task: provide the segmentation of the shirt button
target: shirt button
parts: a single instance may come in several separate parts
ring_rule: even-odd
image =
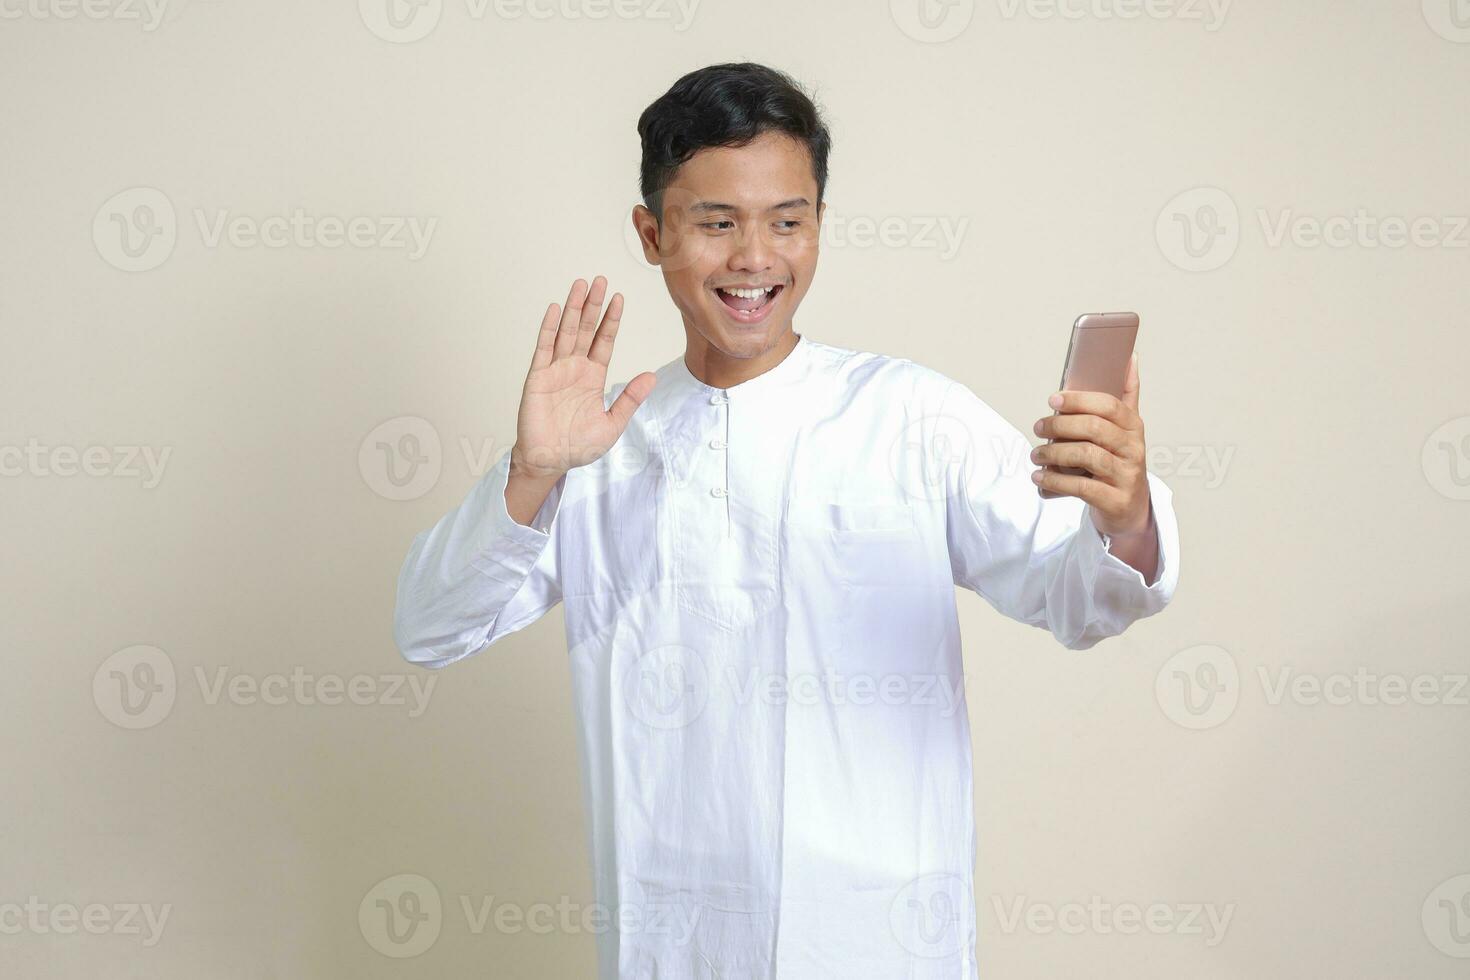
[[[715,438],[709,441],[709,447],[717,450],[726,448],[727,444],[723,439]]]
[[[721,393],[717,393],[710,396],[709,402],[716,405],[726,403],[728,400],[728,395]]]
[[[711,495],[718,498],[726,496],[728,491],[723,487],[717,487],[712,487],[710,491]]]

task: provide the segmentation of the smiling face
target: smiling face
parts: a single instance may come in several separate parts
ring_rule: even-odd
[[[805,145],[778,132],[766,132],[745,146],[707,148],[699,151],[681,166],[662,197],[663,222],[640,204],[632,215],[648,262],[660,266],[670,295],[683,317],[690,361],[721,375],[757,373],[773,365],[761,356],[771,351],[776,361],[794,344],[793,317],[815,274],[821,213],[816,206],[817,184]]]

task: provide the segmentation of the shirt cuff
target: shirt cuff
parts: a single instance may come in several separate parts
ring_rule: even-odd
[[[559,513],[567,477],[564,473],[554,485],[529,526],[519,523],[509,513],[505,494],[510,470],[511,450],[507,450],[482,480],[485,496],[482,505],[489,513],[488,527],[480,542],[480,548],[473,563],[479,570],[503,576],[507,571],[514,575],[526,575],[549,541],[556,517]]]
[[[1172,595],[1177,582],[1179,555],[1177,520],[1172,507],[1172,492],[1162,480],[1152,474],[1147,474],[1150,491],[1158,555],[1158,563],[1154,584],[1148,585],[1141,572],[1110,552],[1110,539],[1097,529],[1088,510],[1084,507],[1083,522],[1087,527],[1080,532],[1079,549],[1086,565],[1097,568],[1098,577],[1110,579],[1115,586],[1123,587],[1166,600]]]

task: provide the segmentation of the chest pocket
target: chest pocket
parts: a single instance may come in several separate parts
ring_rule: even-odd
[[[840,585],[854,588],[917,585],[925,579],[925,552],[913,506],[898,502],[850,503],[800,501],[789,505],[786,524],[792,564],[804,566],[807,573],[825,574]]]

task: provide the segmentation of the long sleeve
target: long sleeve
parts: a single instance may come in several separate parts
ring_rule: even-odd
[[[555,523],[568,476],[557,482],[529,528],[515,521],[508,512],[505,497],[511,454],[507,449],[495,465],[476,483],[463,502],[414,539],[398,577],[394,629],[396,643],[406,660],[437,669],[473,654],[509,634],[529,625],[561,601]]]
[[[1177,524],[1169,488],[1153,474],[1147,475],[1160,548],[1160,561],[1155,582],[1147,585],[1141,573],[1108,551],[1083,502],[1075,498],[1042,499],[1031,479],[1030,442],[961,382],[952,382],[942,400],[938,420],[953,433],[943,443],[951,449],[945,470],[949,552],[955,583],[977,592],[1007,617],[1049,630],[1066,648],[1085,649],[1121,632],[1135,620],[1159,612],[1173,596],[1178,580],[1180,558]]]

